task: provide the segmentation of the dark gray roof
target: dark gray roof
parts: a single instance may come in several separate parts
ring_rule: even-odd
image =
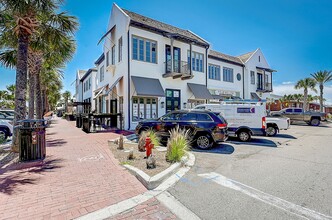
[[[95,68],[91,68],[87,71],[86,71],[82,78],[80,79],[82,82],[89,76],[92,71],[97,71],[97,69]]]
[[[95,65],[99,65],[105,58],[105,57],[104,53],[102,53],[99,58],[95,61]]]
[[[252,55],[256,50],[254,51],[243,54],[237,57],[241,59],[244,64]]]
[[[147,96],[160,97],[164,97],[165,95],[164,91],[159,80],[159,79],[148,78],[135,76],[131,76],[135,89],[136,92],[138,96]]]
[[[205,41],[196,35],[191,32],[191,31],[178,28],[168,24],[155,20],[141,15],[127,10],[125,9],[121,9],[130,17],[131,21],[131,24],[135,26],[139,26],[145,28],[158,32],[166,36],[168,34],[172,34],[173,37],[188,41],[192,41],[203,46],[209,46],[208,42]]]
[[[225,54],[212,50],[210,50],[209,53],[209,58],[216,59],[224,61],[233,63],[234,64],[238,64],[242,66],[243,66],[243,64],[240,58]]]
[[[211,95],[206,86],[206,85],[190,83],[187,84],[190,89],[194,95],[196,99],[213,99],[212,95]]]

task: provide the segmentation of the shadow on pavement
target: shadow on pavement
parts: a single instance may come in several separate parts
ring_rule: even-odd
[[[212,153],[223,154],[232,154],[234,151],[235,150],[233,146],[229,144],[219,144],[215,146],[208,150],[202,150],[194,148],[191,150],[194,152]]]
[[[276,148],[278,146],[277,143],[271,140],[265,139],[256,138],[252,138],[250,142],[240,142],[237,138],[233,137],[229,137],[228,142],[229,142],[233,144],[241,145],[245,145],[261,147],[274,147]]]
[[[53,139],[51,140],[46,141],[46,147],[58,147],[62,146],[68,142],[63,139]]]
[[[271,138],[280,138],[293,139],[297,139],[297,138],[291,135],[287,134],[278,134],[274,137],[268,137]]]
[[[15,163],[9,166],[4,169],[0,169],[0,193],[2,193],[10,195],[16,192],[15,189],[21,185],[36,184],[36,181],[41,178],[38,176],[31,175],[32,173],[36,173],[40,174],[44,172],[48,172],[62,167],[59,163],[63,160],[61,159],[46,159],[43,161],[36,161],[20,163]],[[19,190],[16,191],[19,192]]]

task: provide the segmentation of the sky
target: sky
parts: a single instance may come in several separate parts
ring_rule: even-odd
[[[227,0],[207,0],[203,1],[185,0],[169,0],[165,1],[155,0],[120,0],[114,2],[123,8],[184,29],[189,29],[211,43],[212,49],[235,56],[261,48],[270,66],[278,71],[273,75],[273,83],[274,93],[280,95],[303,92],[294,90],[294,84],[300,79],[307,77],[312,73],[322,70],[332,70],[332,0],[326,0]],[[109,0],[66,0],[65,4],[62,9],[77,17],[80,23],[80,30],[76,33],[77,49],[75,56],[65,69],[64,90],[69,90],[74,93],[73,83],[77,69],[88,69],[94,66],[94,61],[102,54],[102,44],[97,45],[99,40],[107,30],[107,26],[113,1]],[[0,67],[0,89],[4,89],[6,85],[15,83],[15,71],[6,69]],[[332,104],[332,81],[326,85],[325,97]]]

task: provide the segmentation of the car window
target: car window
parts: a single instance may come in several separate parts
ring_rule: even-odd
[[[0,119],[5,119],[6,117],[4,114],[0,113]]]
[[[300,113],[302,112],[302,109],[297,109],[299,108],[293,110],[295,111],[293,112]]]
[[[196,120],[196,114],[192,113],[183,113],[181,116],[181,120],[184,121],[189,121]]]
[[[162,120],[166,121],[175,120],[179,120],[180,116],[180,114],[178,113],[170,113],[162,117]]]
[[[284,112],[288,113],[292,113],[293,112],[292,109],[286,109],[286,111]]]
[[[209,115],[207,114],[197,114],[197,121],[213,121]]]
[[[199,107],[195,107],[195,109],[200,109],[205,110],[207,108],[204,106],[197,106]]]
[[[223,124],[227,124],[227,122],[225,118],[223,118],[219,113],[217,116],[221,121]]]

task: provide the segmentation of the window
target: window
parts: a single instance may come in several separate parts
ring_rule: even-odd
[[[292,113],[292,109],[286,109],[286,111],[284,112],[288,113]]]
[[[107,51],[106,56],[106,66],[109,66],[109,51]]]
[[[233,69],[225,67],[223,69],[223,81],[228,82],[234,82],[233,75]]]
[[[122,60],[122,52],[123,44],[122,37],[120,37],[118,41],[118,62],[121,62]]]
[[[91,76],[89,79],[89,89],[91,89]]]
[[[115,65],[115,45],[113,45],[112,48],[112,55],[111,64],[114,65]]]
[[[265,84],[269,83],[269,77],[266,73],[265,78]]]
[[[154,41],[133,36],[133,46],[132,59],[137,60],[144,61],[152,63],[157,63],[157,52],[156,54],[157,48],[157,43]]]
[[[255,72],[254,71],[250,71],[250,74],[251,84],[255,84]]]
[[[237,80],[240,81],[241,81],[241,74],[239,72],[237,75]]]
[[[297,108],[293,110],[295,111],[293,112],[298,113],[302,113],[302,109],[299,109]]]
[[[207,114],[197,114],[197,121],[202,121],[206,122],[211,121],[209,122],[213,121],[209,115]]]
[[[204,72],[204,55],[200,53],[194,52],[192,50],[191,59],[190,61],[190,52],[189,50],[187,54],[188,58],[188,64],[190,65],[191,62],[191,67],[193,71]]]
[[[260,55],[258,58],[258,59],[260,63],[261,58],[260,60]]]
[[[101,83],[104,79],[104,67],[103,65],[100,69],[100,81]]]
[[[220,66],[209,64],[209,65],[208,73],[209,79],[220,80],[221,80],[220,73]]]
[[[184,113],[183,115],[182,113],[180,120],[185,121],[191,121],[195,120],[196,122],[196,114],[192,113]]]
[[[158,116],[158,112],[157,103],[158,99],[157,98],[137,97],[133,97],[132,101],[133,105],[133,111],[132,115],[133,121],[138,121],[144,119],[157,118]]]

